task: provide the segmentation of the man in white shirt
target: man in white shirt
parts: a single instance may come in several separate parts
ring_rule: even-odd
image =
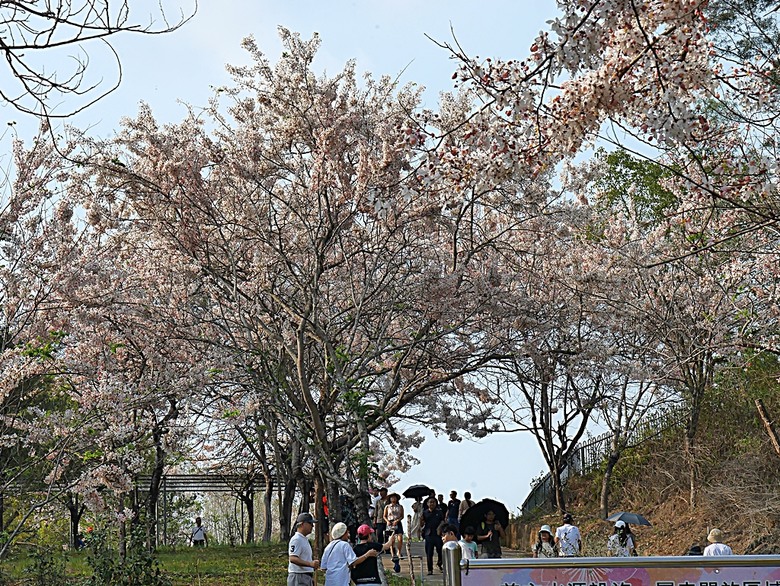
[[[208,544],[208,539],[205,527],[202,524],[202,520],[200,516],[195,518],[195,527],[192,528],[190,538],[190,542],[193,547],[206,547]]]
[[[331,541],[323,552],[320,567],[326,571],[325,580],[325,586],[350,586],[351,574],[350,570],[370,558],[377,558],[378,552],[374,549],[370,549],[358,557],[349,542],[349,535],[347,525],[339,521],[331,530]]]
[[[707,539],[710,543],[704,550],[703,556],[716,556],[733,555],[732,549],[726,544],[722,543],[723,535],[722,530],[715,528],[709,532]]]
[[[555,542],[558,547],[560,557],[575,557],[581,555],[582,547],[581,535],[579,529],[573,525],[573,516],[569,513],[565,513],[563,517],[563,525],[557,528],[555,536]]]
[[[290,540],[288,550],[288,575],[287,586],[311,586],[313,582],[313,573],[320,565],[320,561],[313,559],[311,545],[307,536],[312,532],[315,521],[310,513],[301,513],[296,520],[296,532]]]
[[[370,501],[368,509],[369,520],[373,521],[376,512],[376,508],[381,498],[379,494],[379,489],[374,486],[369,489]]]

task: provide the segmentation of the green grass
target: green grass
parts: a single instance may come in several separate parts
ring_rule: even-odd
[[[287,565],[286,544],[274,543],[261,543],[256,545],[235,547],[221,546],[200,549],[188,548],[174,550],[161,548],[157,556],[162,568],[171,579],[174,586],[267,586],[285,585],[287,577]],[[30,563],[29,552],[19,549],[8,559],[0,562],[0,570],[11,579],[10,584],[17,586],[24,584],[25,569]],[[66,569],[70,585],[78,585],[82,579],[90,575],[85,552],[69,552],[66,557]],[[409,586],[409,579],[388,575],[390,586]],[[324,576],[319,574],[318,584],[324,584]]]

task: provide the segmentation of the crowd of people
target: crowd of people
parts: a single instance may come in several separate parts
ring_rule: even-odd
[[[311,547],[307,537],[312,531],[315,521],[309,513],[299,515],[296,522],[296,532],[289,544],[288,586],[311,586],[314,569],[325,569],[325,586],[349,586],[351,580],[356,586],[378,586],[382,585],[380,565],[374,561],[381,552],[391,552],[394,572],[400,572],[400,561],[403,557],[404,529],[403,522],[405,513],[400,495],[383,488],[373,491],[369,513],[371,524],[365,523],[356,527],[353,536],[349,526],[343,522],[336,523],[330,530],[330,540],[319,560],[313,559]],[[445,503],[443,495],[432,492],[428,495],[415,498],[408,530],[410,538],[424,541],[428,575],[433,574],[435,556],[440,572],[442,568],[442,545],[451,541],[459,543],[463,559],[488,558],[501,558],[501,545],[506,536],[506,527],[496,519],[496,511],[489,507],[474,509],[480,516],[476,525],[461,526],[465,513],[476,504],[467,491],[463,500],[457,498],[457,491],[451,491],[449,501]],[[542,525],[532,548],[533,558],[579,557],[583,555],[583,539],[571,513],[565,513],[560,526],[554,532],[549,524]],[[618,519],[607,542],[608,556],[625,557],[638,555],[636,539],[628,523]],[[697,543],[690,547],[688,555],[720,556],[733,554],[731,548],[723,543],[723,535],[720,529],[712,529],[707,538],[709,545],[703,549]]]
[[[315,521],[311,513],[301,513],[296,520],[295,533],[289,543],[288,556],[288,586],[311,586],[315,569],[325,570],[325,586],[348,586],[351,581],[358,586],[378,586],[382,584],[380,565],[373,561],[381,553],[387,551],[392,557],[394,572],[400,572],[400,560],[404,558],[404,524],[405,512],[399,493],[388,493],[387,488],[372,488],[369,515],[371,522],[358,525],[347,501],[342,502],[342,516],[344,520],[329,527],[326,521],[323,525],[330,539],[319,560],[314,558],[308,536],[312,533]],[[495,520],[495,511],[487,511],[478,527],[460,527],[460,522],[466,512],[475,504],[468,491],[460,500],[456,491],[451,491],[449,502],[444,502],[444,495],[431,490],[428,495],[416,496],[411,506],[412,516],[407,528],[408,539],[424,541],[428,573],[432,575],[435,554],[438,568],[442,570],[442,545],[449,541],[458,541],[465,558],[501,557],[501,538],[505,536],[505,527]]]
[[[537,539],[532,548],[533,558],[573,557],[581,556],[583,549],[582,536],[570,513],[566,513],[563,517],[563,524],[557,528],[554,534],[549,524],[542,525],[537,535]],[[629,557],[638,555],[636,539],[628,523],[620,519],[615,522],[612,535],[607,539],[607,554],[612,557]],[[687,555],[721,556],[726,555],[733,555],[732,549],[727,545],[723,543],[723,532],[716,528],[710,531],[707,537],[709,544],[703,549],[698,543],[694,543],[688,550]]]

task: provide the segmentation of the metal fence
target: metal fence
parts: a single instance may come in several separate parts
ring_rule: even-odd
[[[576,448],[569,459],[565,464],[560,479],[565,483],[571,474],[585,475],[599,468],[608,456],[611,450],[612,432],[607,432],[589,439]],[[632,441],[625,447],[630,448],[659,435],[663,431],[679,424],[684,414],[681,409],[666,409],[657,411],[643,419],[634,432]],[[549,471],[535,484],[521,506],[522,515],[527,515],[538,510],[543,510],[552,506],[554,497],[552,477]]]

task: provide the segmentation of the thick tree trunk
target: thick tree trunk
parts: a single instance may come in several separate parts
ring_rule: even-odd
[[[369,434],[364,421],[362,417],[358,416],[357,421],[358,431],[360,435],[361,452],[360,465],[358,472],[358,489],[357,494],[352,495],[359,523],[371,523],[368,512],[371,502],[369,491],[369,477],[370,475],[369,462],[371,451]]]
[[[555,470],[553,472],[552,477],[554,496],[554,504],[557,510],[562,513],[566,511],[566,505],[563,485],[561,468],[556,466]]]
[[[158,506],[162,480],[166,459],[166,454],[162,446],[162,435],[160,431],[156,429],[153,433],[155,445],[155,459],[148,489],[147,499],[145,504],[146,524],[146,545],[149,551],[153,551],[157,546],[158,510]]]
[[[254,543],[255,539],[254,507],[254,492],[252,487],[248,487],[245,492],[243,492],[238,495],[246,510],[247,519],[247,523],[245,537],[245,543]]]
[[[288,479],[285,483],[282,491],[280,505],[280,538],[283,542],[289,540],[293,531],[293,511],[294,499],[296,491],[296,483],[295,479]]]
[[[607,518],[609,514],[609,507],[610,485],[611,478],[614,468],[619,460],[621,454],[618,450],[613,450],[608,457],[602,483],[600,499],[600,512],[603,519]]]
[[[315,518],[319,521],[315,528],[315,550],[318,556],[323,552],[325,543],[325,537],[324,532],[326,515],[323,500],[325,493],[323,483],[321,478],[318,474],[314,479],[315,485]]]

